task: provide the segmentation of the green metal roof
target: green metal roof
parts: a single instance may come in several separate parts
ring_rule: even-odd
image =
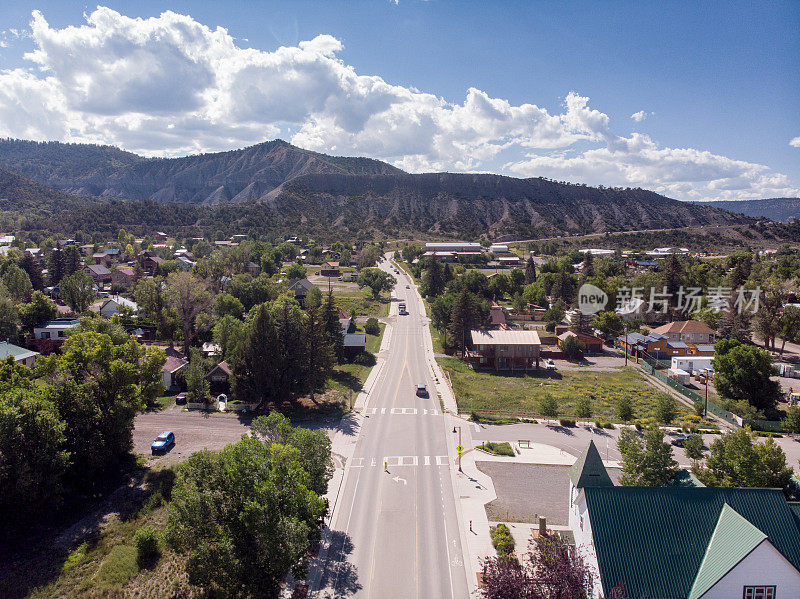
[[[722,510],[718,521],[693,585],[688,599],[699,599],[743,559],[755,549],[768,536],[725,503]]]
[[[697,487],[704,487],[703,483],[698,479],[687,469],[679,469],[675,476],[673,478],[668,484],[670,486],[684,487],[688,488]]]
[[[593,441],[587,446],[577,460],[569,470],[569,475],[575,487],[579,488],[586,487],[590,487],[613,486],[613,482],[609,476],[598,451]]]
[[[10,356],[14,357],[15,361],[20,361],[30,357],[38,355],[38,352],[32,351],[7,342],[0,342],[0,361]]]
[[[800,528],[781,490],[743,488],[619,487],[586,487],[585,494],[604,596],[610,596],[614,587],[623,584],[629,598],[686,599],[692,589],[725,505],[729,506],[767,536],[774,547],[784,555],[796,568],[800,569]]]

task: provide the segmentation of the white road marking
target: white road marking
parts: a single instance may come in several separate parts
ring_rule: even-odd
[[[398,476],[395,476],[391,479],[395,482],[399,482],[398,483],[402,481],[403,485],[406,486],[407,484],[407,480]]]

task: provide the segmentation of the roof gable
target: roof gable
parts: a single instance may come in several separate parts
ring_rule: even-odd
[[[613,482],[608,474],[593,440],[588,445],[573,465],[569,470],[569,475],[575,488],[609,486],[613,486]]]
[[[719,519],[723,506],[727,504],[759,530],[764,532],[774,547],[796,568],[800,567],[800,531],[781,489],[731,488],[712,487],[696,488],[661,487],[588,487],[584,489],[604,595],[609,597],[614,587],[623,583],[630,597],[684,598],[689,595]]]
[[[739,514],[726,503],[723,507],[711,539],[689,595],[689,599],[698,599],[703,595],[761,543],[768,536]]]

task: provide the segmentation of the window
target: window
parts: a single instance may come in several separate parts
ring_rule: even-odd
[[[769,586],[743,586],[743,599],[775,599],[776,586],[773,585]]]

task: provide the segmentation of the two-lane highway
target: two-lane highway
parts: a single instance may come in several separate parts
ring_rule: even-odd
[[[408,315],[396,315],[385,364],[370,392],[356,448],[346,467],[344,482],[330,525],[331,544],[324,557],[322,577],[309,581],[316,596],[354,596],[370,598],[463,598],[469,595],[461,547],[446,441],[448,433],[426,358],[423,343],[424,314],[415,288],[406,289],[407,278],[402,271],[393,295],[395,303],[405,302]],[[418,397],[414,389],[417,383],[426,384],[429,397]]]

